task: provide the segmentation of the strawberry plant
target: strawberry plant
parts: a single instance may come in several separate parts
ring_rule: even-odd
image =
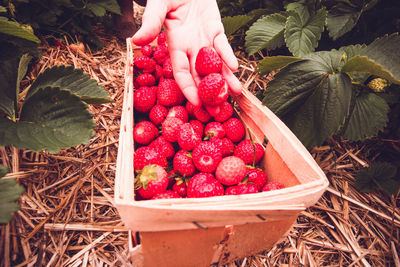
[[[0,224],[4,224],[9,222],[12,218],[12,213],[19,210],[19,206],[16,202],[24,191],[24,188],[19,185],[15,179],[8,179],[4,177],[8,172],[8,169],[4,166],[0,165],[0,208],[1,206],[0,213]]]

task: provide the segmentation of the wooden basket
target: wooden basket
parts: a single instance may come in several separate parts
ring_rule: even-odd
[[[133,255],[143,254],[145,266],[207,266],[214,262],[224,263],[270,248],[288,231],[301,211],[317,202],[327,187],[329,181],[307,150],[283,122],[246,89],[235,100],[238,106],[237,114],[245,125],[249,128],[254,139],[260,143],[267,139],[262,165],[268,176],[270,181],[278,181],[284,185],[284,189],[254,194],[203,198],[167,199],[140,201],[134,201],[134,181],[133,158],[134,153],[133,130],[134,119],[133,112],[133,77],[132,66],[134,53],[130,39],[127,39],[127,60],[125,74],[125,89],[121,123],[115,185],[115,204],[125,224],[130,230],[141,232],[141,247],[131,248]],[[180,253],[185,255],[179,259]]]

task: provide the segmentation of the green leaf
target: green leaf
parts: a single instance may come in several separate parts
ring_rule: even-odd
[[[7,20],[8,19],[4,17],[0,17],[0,33],[1,33],[25,39],[36,43],[40,43],[40,40],[31,32],[23,26],[20,24],[16,22]]]
[[[0,178],[4,177],[9,171],[9,170],[6,166],[2,165],[0,165]]]
[[[276,70],[284,67],[292,63],[303,59],[289,56],[275,56],[273,57],[266,57],[259,61],[258,68],[260,75],[264,75],[274,70]]]
[[[250,21],[252,20],[252,17],[251,16],[243,15],[240,15],[231,17],[230,16],[222,18],[222,22],[224,26],[225,33],[227,37],[231,36],[234,33],[239,29],[245,25]]]
[[[356,188],[362,192],[370,192],[377,188],[379,188],[389,194],[396,195],[400,188],[400,184],[399,177],[396,177],[397,173],[397,168],[394,164],[387,162],[375,162],[368,167],[362,169],[356,174],[355,178],[355,182]]]
[[[4,6],[0,6],[0,13],[4,13],[8,11],[7,10]]]
[[[31,97],[38,89],[46,87],[59,87],[65,90],[69,90],[80,97],[84,101],[89,104],[99,104],[104,103],[111,102],[111,100],[108,96],[108,92],[104,90],[104,87],[99,85],[95,80],[91,78],[89,74],[83,73],[83,69],[76,69],[72,66],[56,66],[47,69],[42,73],[40,74],[31,86],[27,94],[27,98]]]
[[[92,114],[86,110],[87,106],[79,97],[67,90],[62,90],[56,87],[48,87],[44,88],[40,88],[26,100],[21,111],[20,120],[16,123],[0,117],[0,146],[8,145],[12,145],[19,148],[28,149],[35,151],[39,151],[45,149],[52,153],[56,153],[62,149],[71,147],[82,143],[87,144],[94,133],[93,128],[96,125],[92,119]]]
[[[365,44],[359,45],[361,44],[355,44],[357,45],[352,45],[344,46],[339,48],[339,51],[343,51],[346,55],[344,59],[344,62],[346,62],[350,59],[356,55],[359,55],[362,49],[363,49],[367,46]]]
[[[331,8],[327,16],[327,28],[330,36],[334,41],[340,37],[354,28],[358,21],[363,11],[363,5],[355,5],[352,3],[344,1],[338,1],[338,3]]]
[[[265,16],[257,20],[249,29],[246,33],[245,42],[246,49],[247,53],[251,55],[265,48],[272,50],[281,46],[284,44],[284,38],[283,34],[287,16],[289,14],[285,12],[281,12],[271,15]]]
[[[98,17],[103,17],[106,13],[106,9],[103,7],[97,4],[92,3],[88,3],[87,6],[88,9],[93,12],[94,15]]]
[[[350,103],[352,92],[350,78],[345,74],[336,72],[342,56],[342,52],[322,52],[316,53],[315,59],[306,59],[292,63],[283,68],[275,75],[273,80],[269,82],[265,91],[263,102],[266,105],[282,119],[303,143],[307,147],[311,147],[315,145],[320,145],[334,134],[339,128],[344,121],[349,111]],[[325,58],[327,62],[320,62]]]
[[[285,41],[287,46],[289,50],[293,55],[297,57],[301,57],[310,53],[314,51],[317,46],[324,28],[327,12],[325,8],[321,8],[315,13],[306,20],[303,15],[302,17],[296,13],[293,15],[288,17],[287,20],[284,32]]]
[[[8,179],[2,178],[0,181],[0,223],[5,224],[12,220],[13,215],[12,214],[20,209],[19,205],[16,202],[20,197],[25,190],[19,185],[15,179]],[[4,176],[8,172],[8,168],[4,166],[0,166],[0,178]]]
[[[104,9],[113,13],[121,15],[121,12],[120,7],[117,1],[118,0],[97,0],[96,3],[98,5],[104,8]]]
[[[381,130],[385,127],[388,121],[388,117],[389,107],[385,100],[377,95],[373,93],[361,93],[355,97],[355,105],[350,116],[349,124],[348,125],[344,132],[344,137],[349,140],[353,141],[362,140],[367,137],[371,137],[376,135]]]

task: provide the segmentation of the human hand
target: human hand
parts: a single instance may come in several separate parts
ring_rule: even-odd
[[[169,51],[175,79],[188,101],[197,106],[201,106],[201,100],[199,99],[197,87],[201,79],[195,69],[195,61],[199,50],[203,47],[213,47],[224,62],[221,73],[224,76],[232,94],[237,95],[241,93],[242,85],[233,72],[237,70],[238,66],[238,62],[226,37],[217,4],[215,0],[148,0],[142,20],[142,26],[139,30],[133,37],[133,42],[138,45],[144,45],[149,43],[156,38],[164,24]],[[219,113],[219,107],[215,107],[207,106],[207,110],[213,115]]]

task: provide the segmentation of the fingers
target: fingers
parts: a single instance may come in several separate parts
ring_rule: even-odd
[[[136,33],[133,37],[132,40],[135,44],[140,46],[145,45],[149,43],[155,39],[160,32],[164,22],[167,12],[167,7],[164,3],[164,1],[156,0],[148,0],[142,19],[142,25],[140,29]]]
[[[242,85],[240,81],[238,79],[232,72],[225,64],[223,64],[221,72],[224,77],[225,78],[229,88],[234,95],[238,95],[241,93],[242,89]]]
[[[233,52],[232,48],[229,43],[225,34],[223,33],[219,33],[214,39],[214,48],[216,51],[220,56],[229,69],[234,72],[237,71],[238,67],[238,62],[236,57]]]

